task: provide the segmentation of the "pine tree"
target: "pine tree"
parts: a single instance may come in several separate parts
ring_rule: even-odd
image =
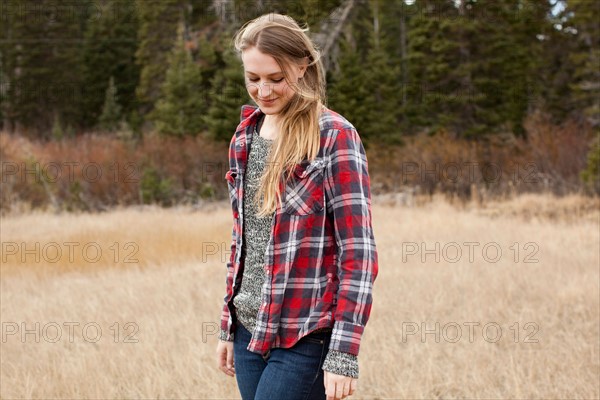
[[[549,16],[550,23],[554,26],[544,35],[542,56],[540,61],[543,65],[539,74],[538,80],[544,84],[538,96],[534,99],[536,108],[540,109],[550,116],[553,123],[558,124],[566,119],[573,109],[572,91],[569,86],[574,75],[574,67],[567,56],[574,51],[576,41],[569,29],[564,29],[563,24],[567,19],[564,9],[556,15]]]
[[[61,124],[59,115],[55,114],[53,119],[53,123],[51,131],[52,138],[58,140],[60,140],[64,138],[65,134]]]
[[[371,10],[372,26],[369,37],[369,50],[366,63],[371,71],[367,76],[368,104],[371,110],[369,114],[369,123],[366,134],[371,138],[376,139],[388,144],[401,144],[401,132],[398,125],[400,100],[398,95],[400,91],[400,70],[398,64],[394,64],[392,59],[386,54],[386,50],[389,46],[390,37],[381,33],[381,22],[387,8],[382,9],[380,3],[387,5],[384,1],[376,0],[370,3],[372,6]]]
[[[65,125],[77,124],[79,113],[79,99],[82,88],[78,46],[77,41],[82,35],[85,24],[79,13],[72,12],[69,4],[46,0],[34,2],[30,0],[17,0],[2,5],[7,16],[5,27],[3,22],[3,34],[6,39],[2,43],[2,60],[6,78],[11,82],[4,107],[8,116],[17,127],[32,128],[38,136],[49,137],[55,114],[59,112]],[[51,14],[45,13],[40,10],[54,10]]]
[[[544,82],[539,79],[546,67],[543,62],[544,40],[552,29],[550,17],[550,4],[546,2],[522,2],[518,0],[505,0],[500,2],[487,0],[474,3],[473,7],[479,15],[484,11],[490,16],[476,21],[476,32],[484,36],[473,44],[474,54],[478,62],[476,75],[485,78],[476,82],[478,93],[483,93],[483,100],[475,104],[485,110],[479,113],[481,120],[488,128],[491,133],[499,131],[510,131],[519,136],[524,136],[525,132],[523,122],[527,114],[536,107],[535,100],[543,90]]]
[[[139,80],[139,67],[135,62],[135,53],[138,47],[137,33],[139,22],[134,0],[111,0],[102,5],[103,12],[98,15],[94,14],[90,16],[85,35],[84,46],[82,53],[84,92],[81,105],[82,121],[86,126],[93,126],[98,122],[110,76],[114,77],[115,84],[119,89],[119,103],[123,109],[123,115],[128,114],[134,110],[136,106],[135,88]]]
[[[166,79],[162,87],[162,94],[149,118],[154,122],[158,131],[164,134],[183,136],[188,134],[196,135],[204,128],[203,115],[207,107],[202,88],[204,84],[200,68],[194,62],[190,53],[185,47],[184,27],[182,22],[178,30],[178,38],[168,60],[168,69],[166,73]]]
[[[15,128],[17,113],[15,106],[16,94],[14,82],[16,71],[16,55],[17,47],[15,41],[15,30],[17,26],[16,18],[18,17],[14,11],[15,3],[12,7],[8,6],[3,10],[2,24],[0,27],[0,108],[2,119],[2,125],[3,129],[12,132]]]
[[[593,142],[588,154],[587,159],[587,165],[585,169],[580,172],[580,177],[587,185],[591,189],[596,193],[600,195],[600,136],[597,136]]]
[[[573,50],[569,55],[569,60],[573,66],[573,79],[570,85],[573,95],[573,103],[574,109],[579,111],[595,127],[600,127],[600,25],[598,21],[600,17],[600,3],[587,0],[568,0],[566,12],[572,17],[565,22],[565,29],[569,29],[576,37],[576,43]]]
[[[302,2],[306,11],[306,21],[312,28],[314,25],[315,29],[311,28],[312,31],[317,31],[317,27],[321,22],[322,20],[330,18],[333,11],[337,8],[343,5],[343,0],[304,0]]]
[[[458,1],[416,0],[415,5],[418,10],[409,21],[408,47],[409,97],[417,101],[406,104],[405,110],[413,126],[426,128],[432,132],[445,127],[464,137],[482,137],[489,134],[508,131],[518,135],[524,135],[523,120],[535,105],[533,101],[543,88],[539,78],[543,64],[540,60],[543,53],[543,44],[540,38],[552,28],[548,17],[550,5],[546,2],[524,3],[519,0],[462,0]]]
[[[376,138],[372,136],[371,123],[373,119],[373,114],[380,116],[377,110],[372,108],[374,91],[377,91],[377,86],[371,89],[372,82],[369,78],[372,72],[371,68],[365,68],[369,53],[368,48],[372,44],[373,26],[369,4],[365,1],[358,1],[351,12],[350,21],[339,44],[339,56],[337,64],[339,69],[330,75],[328,91],[328,103],[331,107],[349,120],[357,128],[365,147],[369,147],[369,141]]]
[[[457,19],[458,12],[452,0],[416,0],[413,7],[414,15],[408,22],[408,37],[407,72],[408,80],[405,85],[408,101],[403,108],[407,119],[413,130],[425,129],[432,133],[448,125],[457,124],[459,115],[457,111],[466,105],[468,98],[461,93],[466,89],[462,87],[463,75],[468,71],[460,69],[461,58],[459,34],[456,25],[450,21]],[[455,126],[456,130],[463,129]]]
[[[515,45],[515,39],[509,21],[511,14],[510,9],[505,0],[498,2],[486,0],[482,2],[471,2],[471,8],[473,15],[482,17],[474,18],[474,32],[477,32],[477,39],[471,41],[471,48],[477,62],[474,68],[474,85],[475,94],[473,103],[477,111],[476,125],[468,128],[465,132],[466,136],[482,136],[492,134],[508,120],[508,108],[516,106],[514,100],[510,97],[515,87],[520,84],[517,80],[523,67],[523,62],[521,49]],[[507,0],[514,3],[519,0]]]
[[[139,12],[140,23],[138,32],[139,46],[135,56],[140,70],[140,79],[136,91],[142,115],[145,115],[151,111],[159,98],[168,66],[167,59],[173,44],[177,37],[177,27],[180,20],[186,17],[186,12],[190,0],[136,0],[136,8]]]
[[[369,113],[373,112],[365,100],[369,95],[367,84],[367,75],[368,71],[363,67],[364,64],[360,57],[359,53],[354,50],[348,39],[342,39],[339,45],[339,57],[338,61],[339,69],[337,73],[332,74],[328,86],[328,103],[331,108],[345,117],[356,127],[367,148],[369,139],[367,134],[362,133],[369,128]]]
[[[209,102],[210,100],[210,106],[204,120],[209,129],[210,136],[214,139],[229,142],[232,137],[239,122],[241,105],[250,103],[250,98],[246,89],[241,63],[239,58],[232,49],[226,48],[222,53],[221,69],[220,67],[212,80]]]
[[[109,84],[105,94],[105,98],[101,116],[99,118],[99,124],[102,129],[112,132],[118,128],[122,118],[122,108],[119,103],[118,98],[117,88],[115,85],[114,78],[112,75],[109,80]]]

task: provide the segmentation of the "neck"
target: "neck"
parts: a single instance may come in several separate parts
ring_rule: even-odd
[[[267,124],[269,126],[275,127],[279,125],[280,123],[279,119],[279,115],[266,114],[263,120],[263,124]],[[319,103],[318,112],[318,114],[320,114],[324,111],[324,107],[326,107],[321,103]]]
[[[277,126],[279,122],[279,121],[276,115],[265,115],[264,119],[263,124],[266,124],[270,126]]]

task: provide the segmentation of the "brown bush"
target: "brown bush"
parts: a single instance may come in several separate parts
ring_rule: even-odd
[[[368,155],[374,193],[383,193],[391,191],[409,192],[414,195],[443,193],[453,198],[465,200],[475,197],[484,199],[511,196],[518,193],[548,192],[560,195],[584,191],[579,174],[586,164],[586,157],[593,138],[593,129],[588,125],[582,125],[574,121],[568,121],[561,126],[551,125],[549,115],[534,113],[525,122],[527,137],[518,139],[511,134],[490,135],[479,140],[470,140],[456,138],[444,131],[432,136],[424,133],[404,138],[405,145],[401,147],[374,144],[369,147]]]
[[[227,144],[218,144],[200,137],[171,138],[148,134],[139,142],[119,138],[115,135],[91,133],[71,139],[44,142],[33,141],[6,133],[0,133],[2,169],[1,211],[50,207],[60,210],[103,210],[112,206],[153,203],[163,205],[196,204],[206,199],[227,199],[227,192],[223,178],[227,168]],[[559,126],[551,124],[549,116],[535,112],[525,122],[527,138],[515,138],[512,134],[489,135],[478,140],[459,139],[444,131],[432,136],[424,133],[404,138],[404,146],[387,146],[371,143],[367,152],[373,194],[399,192],[412,198],[442,194],[454,201],[464,202],[468,200],[484,203],[489,199],[511,197],[516,194],[549,192],[559,195],[585,192],[579,173],[586,167],[586,157],[593,139],[593,129],[570,120]]]
[[[194,203],[209,198],[225,198],[227,190],[223,179],[227,162],[227,147],[209,142],[199,137],[179,139],[149,135],[140,142],[122,140],[112,135],[87,134],[71,139],[43,142],[36,142],[3,132],[0,136],[2,167],[1,211],[50,207],[56,210],[103,210],[112,206],[146,203]]]

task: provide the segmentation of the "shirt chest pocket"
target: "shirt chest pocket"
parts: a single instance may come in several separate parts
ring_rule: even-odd
[[[284,208],[286,213],[294,215],[307,215],[317,213],[322,211],[325,205],[324,192],[324,174],[326,165],[324,159],[317,158],[311,162],[305,161],[296,165],[291,178],[286,187],[284,202]]]

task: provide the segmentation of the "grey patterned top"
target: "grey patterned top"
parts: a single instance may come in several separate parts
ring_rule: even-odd
[[[237,317],[240,323],[250,332],[254,331],[262,297],[262,286],[266,278],[264,270],[265,254],[270,237],[273,214],[262,218],[256,216],[259,205],[255,203],[254,198],[273,140],[265,139],[255,131],[249,153],[246,176],[244,184],[244,222],[243,243],[246,250],[245,257],[245,264],[240,289],[233,299]],[[358,378],[358,357],[351,354],[332,350],[328,351],[322,369],[335,374]],[[226,340],[227,332],[221,329],[220,340]]]
[[[270,237],[273,213],[263,218],[257,216],[258,206],[253,199],[257,192],[261,176],[273,141],[265,139],[257,134],[254,134],[250,149],[247,172],[244,184],[244,233],[242,238],[245,251],[245,266],[241,285],[238,293],[233,299],[233,303],[236,308],[236,315],[241,323],[248,331],[252,332],[256,324],[256,319],[262,300],[261,290],[266,278],[264,267],[266,250]]]

